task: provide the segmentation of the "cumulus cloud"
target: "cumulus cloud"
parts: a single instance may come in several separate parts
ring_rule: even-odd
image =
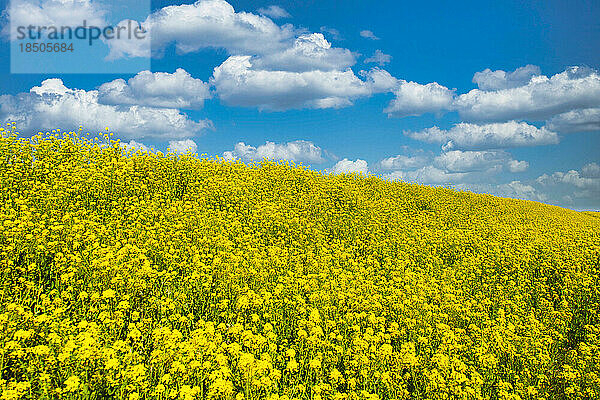
[[[590,163],[585,165],[582,169],[582,171],[581,176],[585,178],[599,179],[600,177],[600,165],[596,163]]]
[[[224,49],[230,54],[238,55],[245,54],[262,54],[284,49],[288,46],[287,42],[294,37],[295,29],[287,24],[281,27],[266,16],[245,12],[236,12],[230,4],[223,0],[199,0],[192,4],[173,5],[162,8],[149,15],[141,24],[150,34],[152,45],[152,49],[156,56],[160,56],[165,47],[174,44],[178,53],[188,53],[208,48]],[[120,41],[110,40],[108,44],[111,46]],[[121,55],[126,55],[126,49],[120,48]]]
[[[187,153],[188,151],[192,153],[197,153],[197,146],[196,142],[191,139],[185,139],[183,140],[179,140],[169,141],[168,147],[171,151],[179,153]]]
[[[202,108],[205,99],[210,98],[210,90],[208,84],[199,79],[195,79],[183,69],[179,68],[173,73],[142,71],[127,81],[120,79],[105,83],[100,86],[98,92],[98,100],[100,104],[117,105],[135,105],[155,107],[197,109]]]
[[[428,184],[436,186],[439,185],[448,185],[455,189],[477,193],[485,193],[501,197],[546,202],[550,197],[545,193],[531,184],[517,180],[499,184],[485,182],[480,179],[479,181],[473,181],[474,173],[453,173],[431,166],[413,172],[396,171],[386,177],[391,180],[398,180]]]
[[[474,121],[501,121],[525,119],[532,121],[539,121],[574,110],[600,107],[600,75],[593,69],[582,67],[572,67],[549,78],[542,75],[532,76],[530,80],[522,86],[493,90],[484,90],[476,89],[457,97],[454,103],[454,107],[463,119]],[[492,87],[500,87],[500,84],[491,84]],[[490,83],[485,83],[484,87],[489,87]]]
[[[562,184],[571,185],[578,188],[591,190],[600,191],[600,166],[596,163],[591,163],[584,166],[581,171],[571,170],[564,172],[558,171],[550,175],[544,174],[537,178],[537,182],[543,185]]]
[[[381,50],[377,49],[372,56],[366,59],[365,58],[365,63],[376,63],[382,66],[390,62],[391,62],[392,56],[384,53]]]
[[[509,171],[514,173],[526,171],[529,167],[529,163],[526,161],[510,160],[508,163],[508,167]]]
[[[332,168],[327,171],[330,173],[337,174],[346,173],[344,174],[356,173],[366,175],[368,175],[368,164],[365,160],[359,159],[353,161],[346,158],[337,162]]]
[[[98,90],[71,89],[65,86],[62,80],[54,78],[43,81],[41,86],[34,87],[27,93],[0,96],[0,122],[16,122],[21,131],[33,133],[52,129],[75,130],[82,124],[86,130],[103,131],[106,126],[124,139],[136,139],[145,137],[166,138],[188,138],[203,129],[211,126],[210,120],[194,121],[185,114],[174,108],[158,108],[138,105],[124,106],[100,104]]]
[[[551,129],[561,132],[567,133],[591,131],[600,131],[600,108],[589,108],[587,109],[575,110],[564,113],[553,117],[548,121],[547,126]]]
[[[596,70],[585,67],[571,67],[549,78],[541,74],[539,67],[532,65],[527,65],[510,72],[499,70],[493,71],[489,69],[475,73],[473,80],[479,88],[457,96],[453,91],[435,82],[426,84],[422,84],[400,80],[394,91],[395,97],[383,111],[394,117],[418,116],[427,113],[440,114],[447,111],[457,111],[464,122],[475,122],[481,124],[486,122],[529,121],[540,121],[549,120],[547,124],[549,129],[561,132],[591,131],[600,130],[600,74]],[[370,60],[376,61],[374,56]]]
[[[541,193],[531,185],[522,183],[522,182],[517,180],[506,184],[499,185],[496,191],[497,195],[503,195],[507,197],[529,200],[540,201],[545,201],[549,198],[543,193]]]
[[[384,71],[377,69],[361,73],[359,78],[351,69],[358,55],[347,49],[334,47],[321,33],[307,33],[290,25],[279,26],[266,16],[243,12],[236,12],[230,4],[222,0],[199,0],[192,4],[165,7],[151,14],[142,25],[151,32],[153,51],[159,51],[172,43],[180,53],[187,53],[206,48],[223,49],[231,56],[215,69],[210,82],[216,89],[217,95],[224,103],[237,106],[256,107],[263,110],[282,110],[304,108],[339,108],[352,105],[355,99],[388,90],[397,85],[397,80]],[[130,101],[136,96],[128,93],[132,84],[117,80],[103,87],[103,101],[113,104]],[[115,49],[120,56],[127,54],[124,48]],[[201,98],[206,98],[207,92],[203,89],[199,91]],[[187,96],[178,96],[177,100],[184,100]],[[169,105],[171,99],[162,97]],[[153,106],[159,99],[153,99]]]
[[[290,25],[279,26],[266,16],[244,12],[236,12],[230,4],[223,0],[199,0],[194,3],[165,7],[151,14],[142,25],[151,33],[153,51],[157,55],[172,43],[181,54],[207,48],[224,49],[230,57],[215,69],[211,81],[220,99],[226,104],[239,106],[254,107],[264,110],[282,110],[304,108],[339,108],[352,105],[355,99],[390,90],[399,82],[386,72],[378,69],[360,73],[361,79],[351,69],[358,55],[347,49],[334,47],[321,33],[307,33]],[[109,96],[104,97],[105,101],[118,102],[133,97],[125,93],[127,89],[123,81],[116,81],[104,87],[116,92],[117,99],[109,100]],[[108,43],[112,48],[110,57],[127,56],[126,43]],[[383,65],[387,56],[381,53],[376,61]]]
[[[552,194],[551,198],[556,199],[561,199],[572,207],[583,209],[600,209],[600,164],[593,162],[585,165],[579,170],[573,169],[565,172],[559,171],[549,174],[543,174],[536,179],[536,183],[547,191]]]
[[[255,69],[250,56],[232,56],[215,69],[211,80],[220,99],[229,105],[251,107],[269,110],[284,110],[298,108],[339,108],[352,105],[355,98],[369,96],[390,82],[389,75],[377,70],[363,74],[367,78],[363,81],[349,69],[342,71],[335,70],[329,71],[314,70],[302,72],[278,71]]]
[[[479,124],[463,123],[457,124],[448,130],[443,130],[435,126],[418,132],[405,131],[404,134],[416,140],[432,143],[442,144],[444,149],[472,149],[470,150],[530,146],[553,144],[559,143],[558,135],[545,127],[539,128],[524,122],[511,121],[504,123]]]
[[[260,161],[265,158],[273,160],[284,160],[298,162],[320,163],[324,162],[327,156],[325,151],[310,141],[301,140],[298,140],[286,143],[276,143],[268,141],[264,144],[256,147],[240,142],[235,145],[233,150],[224,152],[223,157],[227,160],[234,160],[239,159],[245,162],[253,161]]]
[[[329,35],[335,40],[343,40],[343,38],[339,30],[337,29],[325,26],[321,26],[320,28],[320,32],[325,33]]]
[[[26,27],[30,25],[37,26],[54,26],[58,27],[67,26],[78,26],[85,20],[88,26],[106,26],[106,16],[107,12],[99,2],[90,0],[11,0],[10,5],[5,11],[7,18],[11,22],[4,25],[1,32],[3,36],[15,39],[17,34],[16,27],[21,26]]]
[[[399,180],[437,185],[444,184],[460,185],[466,183],[489,182],[502,171],[521,172],[528,167],[528,162],[514,160],[510,154],[504,151],[467,151],[453,150],[455,151],[444,152],[434,157],[429,157],[424,153],[414,156],[405,156],[401,155],[384,159],[379,163],[382,169],[393,170],[383,177],[392,180]]]
[[[528,183],[517,180],[510,181],[511,182],[499,184],[479,183],[460,183],[452,187],[455,189],[477,193],[483,193],[501,197],[544,202],[548,200],[548,196],[537,188]]]
[[[471,182],[465,182],[451,185],[454,189],[476,193],[482,193],[489,194],[500,197],[543,202],[548,202],[549,196],[531,183],[525,182],[518,180],[514,180],[509,182],[498,184],[482,182],[473,183]]]
[[[373,40],[379,40],[379,39],[372,31],[368,30],[363,30],[359,32],[361,37]]]
[[[451,172],[473,172],[477,171],[494,172],[500,172],[504,167],[512,172],[521,172],[527,169],[528,165],[527,161],[518,161],[511,158],[510,154],[504,151],[467,151],[453,150],[441,154],[434,159],[434,165]]]
[[[257,10],[260,14],[268,16],[268,17],[276,19],[281,18],[288,18],[292,16],[286,11],[286,10],[279,6],[275,5],[271,5],[267,7],[262,7]]]
[[[469,175],[468,173],[460,172],[452,172],[430,165],[412,171],[398,170],[383,176],[390,180],[400,180],[408,182],[414,182],[422,184],[432,184],[436,185],[443,184],[454,184],[459,183],[466,179]]]
[[[517,69],[511,72],[500,70],[493,71],[488,68],[483,71],[475,73],[472,81],[478,85],[479,89],[488,91],[505,89],[517,87],[525,85],[535,76],[541,75],[541,71],[539,67],[534,65],[526,65],[526,66],[517,68]]]
[[[422,167],[426,165],[430,161],[429,157],[423,155],[419,155],[409,156],[411,155],[398,155],[386,158],[380,161],[380,167],[385,170],[395,170],[412,169]]]
[[[388,72],[385,70],[375,67],[370,70],[366,71],[361,71],[360,74],[366,81],[367,86],[369,87],[372,93],[381,93],[393,91],[397,88],[401,81],[394,77]]]
[[[462,182],[454,177],[448,181],[454,188],[479,193],[487,193],[497,196],[545,202],[557,205],[581,210],[586,209],[600,210],[600,167],[597,163],[593,162],[585,165],[579,170],[560,171],[548,174],[544,174],[533,180],[529,181],[513,180],[509,182],[497,184],[492,182],[488,174],[486,180],[472,181],[473,173],[465,173],[462,177]],[[442,177],[446,176],[440,173]]]
[[[532,183],[523,182],[518,180],[513,180],[507,183],[491,183],[493,179],[493,175],[489,173],[473,172],[454,172],[431,165],[412,171],[395,171],[384,176],[386,178],[390,180],[399,180],[437,186],[440,185],[449,185],[455,189],[468,191],[478,193],[485,193],[497,196],[512,198],[545,202],[552,197],[539,188],[534,186],[536,182]]]
[[[457,111],[464,122],[475,122],[481,124],[486,122],[529,121],[547,121],[547,127],[551,130],[562,132],[593,131],[600,129],[600,74],[592,68],[575,66],[548,78],[541,74],[539,67],[532,65],[527,65],[510,72],[499,70],[493,71],[489,69],[475,73],[473,80],[479,88],[457,96],[453,91],[435,82],[426,84],[422,84],[400,80],[394,91],[395,97],[383,111],[394,117],[418,116],[427,113],[440,114],[447,111]]]
[[[451,109],[454,95],[454,91],[447,88],[435,82],[424,85],[414,82],[409,82],[400,80],[398,85],[393,92],[395,96],[384,111],[390,115],[395,117],[418,116],[427,113],[439,113]]]
[[[347,49],[332,47],[330,42],[326,40],[322,33],[313,33],[301,35],[295,39],[292,46],[281,51],[268,54],[253,59],[253,65],[258,69],[300,72],[315,70],[344,70],[355,64],[356,61],[354,53]]]
[[[245,12],[236,12],[230,4],[223,0],[199,0],[194,3],[165,7],[151,14],[141,24],[149,33],[154,57],[160,57],[167,46],[174,44],[178,53],[189,53],[209,48],[216,49],[224,49],[230,56],[252,56],[254,65],[258,68],[268,70],[282,70],[300,72],[316,69],[323,70],[343,70],[355,64],[357,55],[346,49],[333,47],[324,37],[322,33],[308,33],[303,29],[298,29],[288,24],[280,26],[265,15],[285,10],[273,6],[263,10],[262,15]],[[131,56],[140,56],[150,40],[146,41],[111,40],[106,42],[111,48],[109,59]]]
[[[151,47],[151,37],[146,27],[142,25],[139,21],[129,19],[125,19],[117,23],[114,27],[114,32],[119,32],[121,28],[132,29],[136,29],[130,27],[139,27],[142,33],[141,37],[138,35],[120,35],[109,40],[103,37],[101,39],[109,48],[109,53],[106,55],[105,60],[112,61],[122,58],[144,58],[148,59],[152,56]]]
[[[148,40],[111,40],[105,42],[110,48],[108,59],[148,56],[151,39],[154,56],[160,56],[168,46],[174,45],[178,53],[188,53],[210,48],[223,50],[231,57],[216,68],[213,80],[224,102],[235,105],[254,106],[264,109],[282,110],[292,108],[337,108],[351,105],[355,99],[392,89],[396,96],[383,111],[392,116],[401,117],[457,111],[465,122],[540,121],[550,119],[547,126],[552,130],[567,132],[597,130],[600,105],[600,76],[596,70],[583,67],[572,67],[551,77],[542,76],[538,66],[528,65],[509,71],[487,69],[476,73],[472,78],[479,88],[458,96],[450,89],[437,83],[420,84],[391,77],[385,85],[360,80],[351,69],[359,55],[348,49],[333,47],[321,33],[311,33],[289,24],[279,25],[270,18],[288,17],[286,10],[274,5],[259,9],[259,13],[237,12],[226,0],[198,0],[194,3],[168,6],[151,13],[141,24],[149,33]],[[62,24],[82,19],[102,26],[106,12],[91,0],[15,0],[10,16],[24,24]],[[165,96],[149,96],[145,102],[135,92],[135,79],[131,82],[117,80],[103,85],[100,102],[107,105],[138,105],[169,108],[199,108],[208,94],[207,87],[197,80],[198,89],[196,99],[183,90],[193,82],[190,77],[183,86],[175,86],[181,93],[169,93]],[[385,65],[392,57],[377,49],[365,62]],[[362,30],[361,37],[378,39],[371,30]],[[325,27],[320,28],[335,38],[339,32]],[[265,87],[265,80],[275,81],[273,87]],[[123,20],[118,24],[123,24],[136,21]],[[163,79],[155,77],[155,86]],[[232,79],[229,83],[220,78]]]

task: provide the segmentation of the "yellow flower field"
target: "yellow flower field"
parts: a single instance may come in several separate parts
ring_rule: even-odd
[[[261,162],[251,165],[193,156],[155,153],[125,154],[117,142],[85,139],[79,133],[40,135],[26,141],[10,128],[2,131],[0,142],[0,267],[2,282],[0,301],[0,399],[237,399],[600,399],[600,217],[536,203],[351,175],[332,176],[281,162]]]

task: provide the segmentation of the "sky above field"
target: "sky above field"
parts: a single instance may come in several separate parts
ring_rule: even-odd
[[[0,122],[15,122],[24,136],[54,129],[102,132],[107,128],[129,148],[173,149],[247,161],[268,158],[294,160],[321,171],[375,174],[386,179],[410,181],[538,201],[576,209],[600,209],[600,1],[431,1],[409,2],[385,1],[242,1],[202,0],[197,2],[60,0],[1,0]],[[90,44],[83,40],[54,40],[47,29],[37,38],[18,36],[30,27],[67,26],[123,27],[125,33],[128,20],[144,34],[116,38],[106,35]],[[27,51],[26,43],[66,43],[61,51]]]

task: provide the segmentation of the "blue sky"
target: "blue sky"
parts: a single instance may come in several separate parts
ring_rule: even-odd
[[[133,2],[125,9],[121,2],[74,0],[15,0],[11,10],[6,1],[0,3],[4,11],[0,69],[0,122],[16,121],[23,135],[54,129],[72,130],[83,124],[85,130],[96,132],[107,126],[129,147],[175,148],[245,160],[266,157],[292,159],[322,171],[373,173],[388,179],[399,179],[545,202],[575,209],[600,209],[600,9],[600,3],[593,1],[500,2],[494,1],[462,2],[264,1]],[[80,46],[71,54],[15,54],[19,41],[10,37],[10,24],[39,24],[47,17],[47,23],[80,24],[79,18],[113,26],[128,17],[150,31],[152,55],[139,43],[99,41],[90,49]],[[129,74],[89,73],[125,70]],[[17,73],[31,70],[50,73]]]

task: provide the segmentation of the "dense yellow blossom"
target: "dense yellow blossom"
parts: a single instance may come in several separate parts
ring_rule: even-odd
[[[160,153],[126,153],[108,135],[89,141],[77,133],[54,133],[23,140],[9,127],[0,137],[0,399],[60,399],[276,399],[600,399],[600,284],[600,219],[594,213],[581,213],[541,204],[352,175],[331,176],[281,162],[244,163]]]

